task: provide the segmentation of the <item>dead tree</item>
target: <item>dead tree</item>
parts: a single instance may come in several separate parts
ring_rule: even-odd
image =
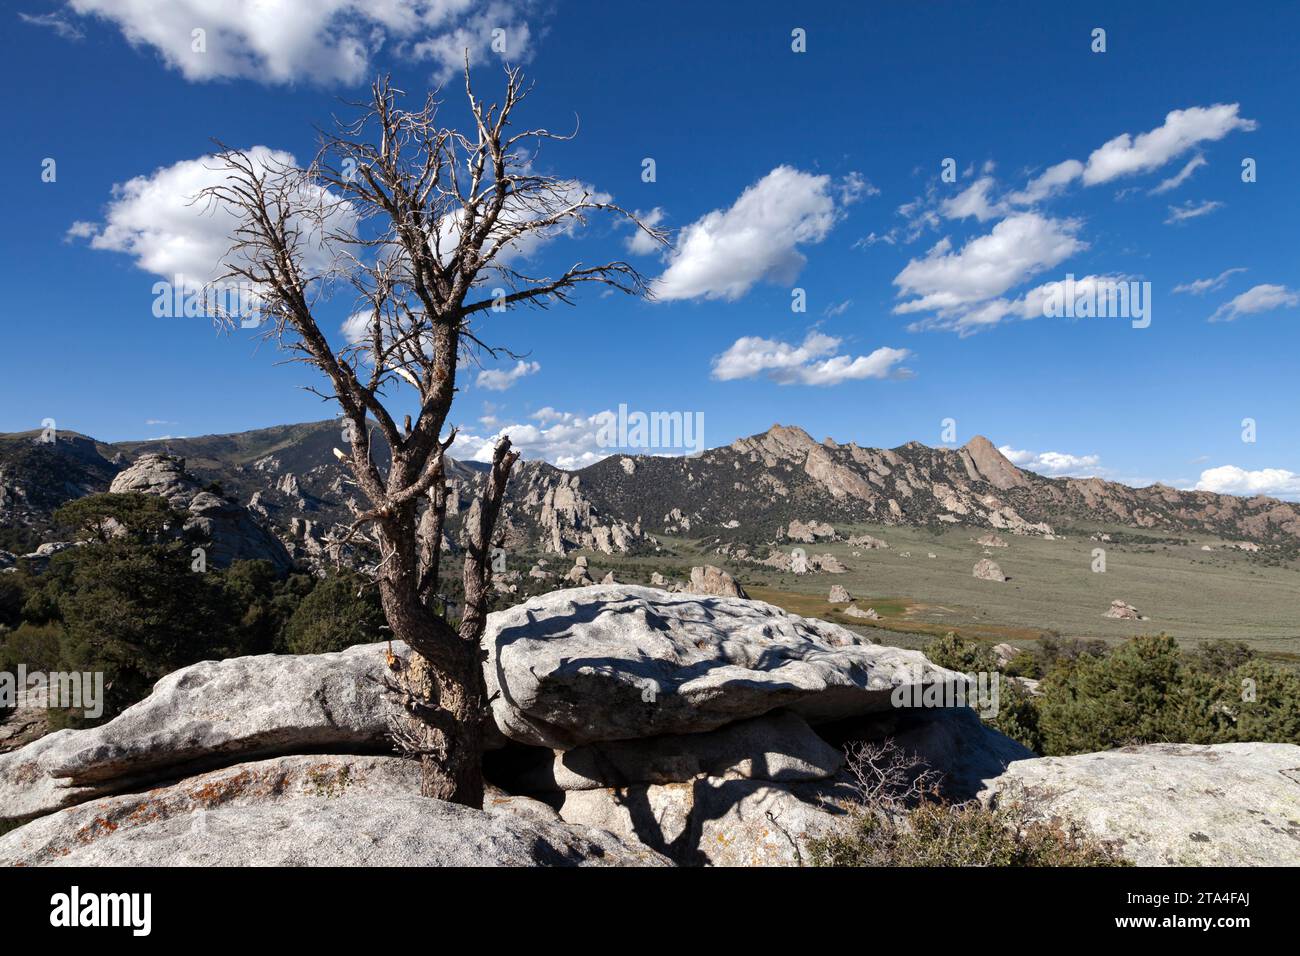
[[[352,527],[371,533],[381,548],[375,578],[392,635],[412,647],[421,690],[407,707],[422,723],[425,794],[473,806],[482,806],[482,728],[487,706],[482,668],[493,537],[511,469],[519,455],[501,438],[464,531],[463,610],[457,623],[439,603],[437,587],[447,493],[445,457],[456,433],[450,422],[459,357],[512,353],[485,343],[481,325],[497,311],[515,306],[568,302],[575,287],[598,283],[635,295],[650,295],[646,281],[629,263],[576,264],[558,276],[530,276],[514,263],[519,247],[571,231],[594,212],[611,213],[664,242],[663,235],[575,182],[536,170],[536,148],[546,141],[570,138],[538,128],[511,131],[513,114],[526,95],[518,69],[507,69],[504,100],[488,106],[474,95],[466,66],[465,90],[473,125],[467,134],[438,124],[438,94],[430,94],[416,111],[402,107],[405,94],[380,78],[356,118],[322,134],[321,148],[310,169],[295,168],[263,155],[223,147],[217,156],[226,177],[203,193],[208,203],[224,207],[238,223],[220,280],[251,284],[269,335],[328,379],[328,390],[316,393],[338,403],[352,439],[343,457],[369,502]],[[319,304],[343,287],[355,288],[360,306],[350,341],[335,349],[318,321]],[[413,389],[417,413],[399,425],[390,407],[397,389]],[[390,452],[386,471],[377,460],[379,438]]]

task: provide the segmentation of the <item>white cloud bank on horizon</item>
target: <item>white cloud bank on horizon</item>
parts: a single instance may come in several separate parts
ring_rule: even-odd
[[[1300,474],[1283,469],[1273,468],[1250,470],[1231,465],[1226,465],[1204,470],[1195,486],[1196,490],[1252,497],[1261,495],[1279,498],[1300,499]]]
[[[998,447],[998,451],[1015,465],[1020,468],[1051,477],[1093,477],[1100,473],[1100,455],[1074,455],[1057,451],[1038,452],[1014,449],[1008,445]]]

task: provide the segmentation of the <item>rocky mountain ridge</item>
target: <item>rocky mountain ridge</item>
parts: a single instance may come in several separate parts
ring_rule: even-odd
[[[762,556],[767,545],[837,539],[866,541],[836,531],[836,526],[859,524],[934,527],[957,525],[1010,534],[1050,536],[1067,529],[1118,526],[1177,534],[1202,534],[1293,548],[1300,540],[1300,506],[1266,497],[1247,498],[1154,485],[1140,489],[1098,479],[1048,478],[1017,468],[983,436],[951,449],[911,442],[890,450],[816,440],[799,427],[776,425],[764,432],[688,458],[617,454],[577,471],[567,472],[542,461],[521,462],[512,478],[501,523],[507,548],[558,554],[581,550],[612,554],[654,551],[665,535],[699,540],[726,553]],[[272,530],[292,558],[318,564],[337,552],[337,539],[362,498],[347,470],[331,452],[345,441],[337,421],[329,420],[226,435],[108,444],[66,431],[53,443],[41,443],[39,431],[0,436],[0,550],[31,549],[51,535],[51,514],[61,503],[114,486],[120,474],[149,457],[152,469],[184,473],[189,507],[194,496],[251,535],[247,522]],[[452,548],[462,519],[473,506],[482,466],[458,461],[451,469],[453,494],[448,509]]]

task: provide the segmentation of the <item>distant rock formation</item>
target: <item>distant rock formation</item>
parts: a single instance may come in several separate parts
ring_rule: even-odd
[[[828,603],[847,603],[852,601],[852,598],[848,591],[841,585],[835,584],[830,587],[828,598]]]
[[[979,579],[998,582],[1005,582],[1007,579],[997,564],[990,559],[984,558],[975,564],[973,570],[973,576]]]
[[[197,480],[186,472],[184,459],[161,453],[146,453],[114,477],[109,489],[111,493],[142,493],[162,497],[178,510],[190,513],[185,528],[196,528],[212,542],[208,561],[216,567],[228,567],[234,560],[267,560],[281,573],[292,567],[292,561],[284,546],[276,536],[255,520],[246,508],[202,488]]]
[[[715,566],[708,565],[701,567],[691,567],[690,581],[684,590],[688,593],[740,598],[747,597],[742,587],[729,573]]]
[[[1116,599],[1112,601],[1108,610],[1104,612],[1102,616],[1110,619],[1133,620],[1146,620],[1147,618],[1139,613],[1137,609],[1123,600]]]

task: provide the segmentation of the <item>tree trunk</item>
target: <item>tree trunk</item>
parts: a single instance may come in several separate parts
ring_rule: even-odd
[[[486,692],[478,648],[468,644],[434,612],[381,582],[381,599],[394,639],[404,641],[412,650],[400,681],[406,696],[405,708],[411,719],[411,739],[422,766],[421,789],[422,795],[481,808],[484,788],[482,772],[483,722],[486,712]]]
[[[402,737],[419,756],[422,766],[423,795],[481,808],[484,788],[482,769],[483,729],[487,714],[487,697],[483,671],[482,637],[485,632],[491,575],[490,545],[511,469],[518,457],[504,437],[495,449],[492,467],[486,478],[475,520],[467,520],[463,577],[465,601],[458,629],[435,611],[430,602],[437,588],[436,575],[446,501],[445,485],[440,475],[418,530],[415,501],[406,502],[384,515],[378,522],[382,558],[379,573],[381,603],[394,639],[404,641],[414,652],[403,676],[406,710],[413,719]]]

